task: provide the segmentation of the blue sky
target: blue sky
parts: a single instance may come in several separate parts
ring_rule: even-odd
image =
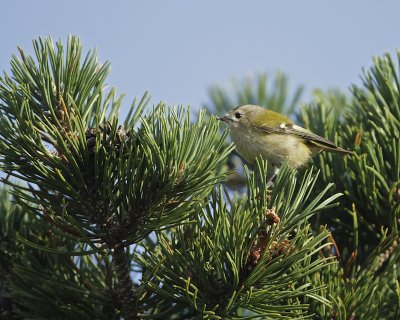
[[[1,38],[0,59],[0,70],[8,69],[9,61],[18,45],[31,52],[31,40],[36,37],[50,35],[54,38],[66,40],[68,34],[80,35],[85,49],[96,47],[101,60],[111,60],[112,69],[108,82],[127,94],[126,107],[135,96],[141,96],[145,90],[150,90],[153,104],[163,100],[170,104],[192,105],[196,109],[207,100],[207,90],[213,83],[228,84],[232,77],[241,78],[254,72],[271,72],[281,70],[288,74],[293,85],[304,84],[308,92],[316,87],[324,88],[335,87],[346,89],[353,83],[359,83],[362,66],[370,66],[373,56],[389,52],[394,53],[400,46],[399,19],[400,1],[387,1],[344,0],[330,1],[317,0],[303,1],[270,0],[256,1],[223,1],[211,0],[195,1],[102,1],[98,0],[74,1],[14,1],[1,1],[0,34]]]

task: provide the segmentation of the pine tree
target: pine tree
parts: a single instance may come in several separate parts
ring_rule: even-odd
[[[151,108],[147,94],[132,103],[128,117],[119,119],[122,97],[105,85],[110,64],[100,64],[94,51],[83,55],[79,38],[70,37],[66,48],[48,38],[33,41],[35,57],[27,56],[21,48],[11,61],[11,75],[5,74],[0,78],[0,161],[4,186],[0,193],[0,271],[0,308],[3,319],[285,319],[399,319],[400,292],[397,262],[399,256],[397,223],[400,207],[400,107],[398,74],[390,56],[375,59],[373,68],[365,72],[363,87],[352,87],[351,94],[316,92],[312,102],[298,109],[302,88],[298,88],[289,100],[286,75],[278,74],[271,91],[267,75],[259,75],[255,86],[251,83],[236,86],[234,98],[220,88],[214,87],[208,109],[221,112],[239,103],[255,103],[268,106],[298,118],[312,130],[356,151],[357,156],[344,158],[322,153],[315,161],[315,166],[298,172],[283,166],[272,189],[266,189],[268,164],[260,160],[250,169],[235,157],[235,166],[241,178],[239,187],[232,188],[232,145],[227,142],[227,132],[221,129],[217,120],[202,111],[193,119],[188,109],[171,107],[161,104]]]

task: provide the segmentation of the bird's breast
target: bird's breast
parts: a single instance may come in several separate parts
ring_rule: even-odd
[[[279,166],[287,157],[290,167],[298,167],[306,163],[311,156],[311,150],[305,145],[303,141],[297,137],[285,134],[278,134],[272,133],[268,134],[260,131],[247,128],[231,128],[231,136],[236,146],[237,152],[247,161],[251,163],[255,161],[256,157],[260,156],[264,159],[267,159],[272,165]]]

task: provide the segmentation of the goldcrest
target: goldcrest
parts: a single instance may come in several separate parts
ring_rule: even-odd
[[[305,129],[295,124],[288,118],[281,114],[256,105],[242,105],[234,109],[218,119],[227,123],[230,128],[230,134],[236,146],[237,151],[248,163],[253,163],[258,155],[267,160],[276,168],[279,168],[283,162],[287,159],[289,167],[296,168],[300,167],[307,163],[312,156],[322,151],[327,151],[348,154],[353,154],[353,152],[343,149],[337,146],[332,142]]]

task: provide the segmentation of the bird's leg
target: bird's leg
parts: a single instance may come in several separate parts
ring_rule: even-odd
[[[274,184],[273,182],[278,174],[280,169],[279,167],[274,167],[274,172],[270,179],[268,181],[266,186],[267,188],[271,188]]]

